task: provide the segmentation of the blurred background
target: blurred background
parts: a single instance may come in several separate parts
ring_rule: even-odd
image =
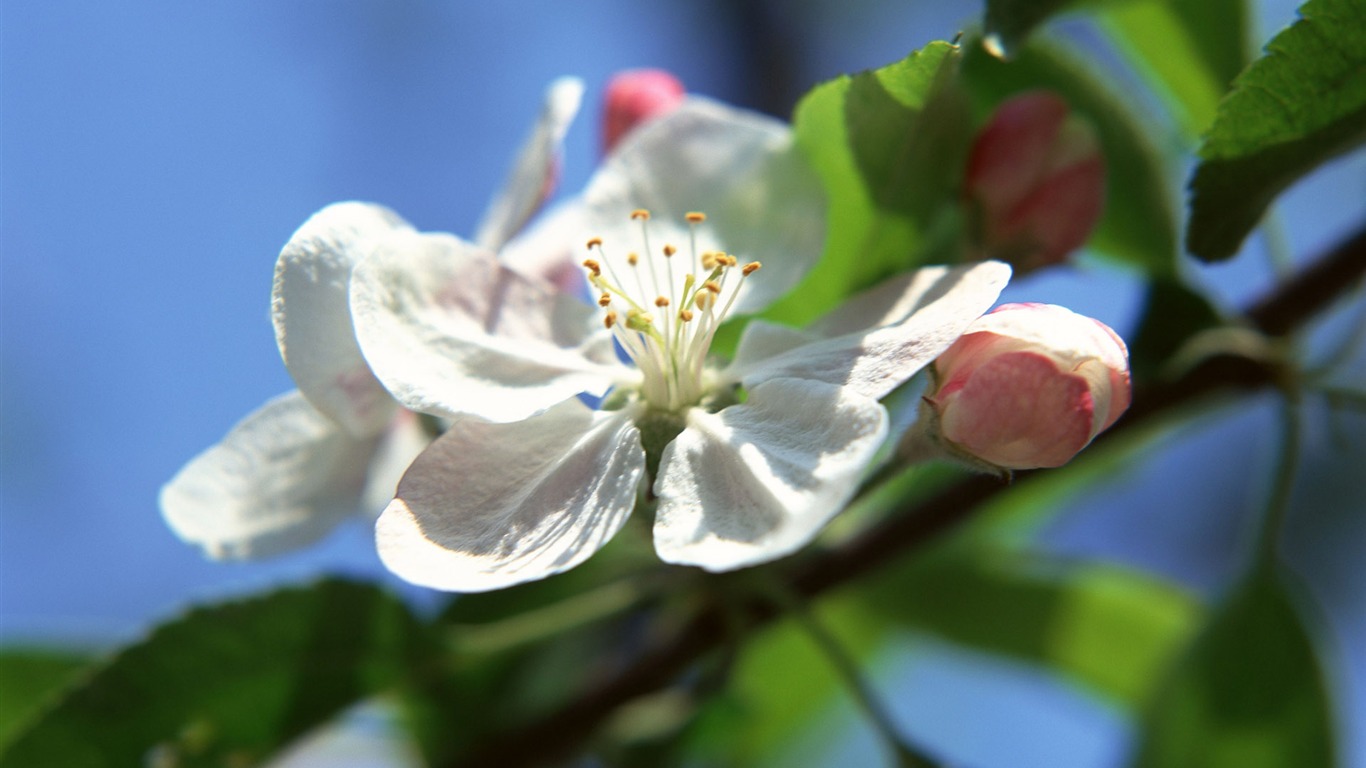
[[[268,311],[273,260],[294,229],[322,205],[347,198],[382,202],[422,229],[470,234],[534,119],[546,84],[562,74],[578,75],[589,85],[584,109],[568,140],[561,194],[581,189],[599,157],[598,93],[613,71],[646,65],[672,70],[691,90],[787,118],[800,94],[823,79],[885,64],[978,23],[980,2],[787,1],[438,3],[349,0],[324,4],[274,0],[112,3],[91,0],[3,1],[0,24],[0,644],[54,643],[83,648],[112,648],[189,605],[333,572],[384,580],[419,602],[423,597],[385,574],[364,525],[346,527],[310,550],[260,564],[213,564],[169,533],[155,505],[159,486],[256,406],[292,386],[276,352]],[[1211,596],[1227,585],[1269,482],[1278,437],[1272,400],[1252,399],[1204,414],[1163,437],[1160,450],[1070,502],[1044,535],[1049,548],[1137,565]],[[1038,671],[925,639],[882,654],[873,673],[907,731],[971,766],[1116,766],[1122,761],[1133,726],[1123,715]],[[1366,768],[1366,496],[1360,476],[1366,438],[1362,415],[1311,407],[1286,550],[1307,587],[1338,702],[1345,765]],[[1358,152],[1292,189],[1279,207],[1284,234],[1297,258],[1315,257],[1366,217],[1366,162]],[[1140,289],[1123,273],[1083,256],[1077,270],[1050,270],[1014,284],[1005,299],[1053,301],[1098,318],[1127,335],[1137,322]],[[1172,149],[1172,199],[1186,176],[1176,134],[1092,26],[1066,19],[1051,29],[1116,66],[1108,73],[1149,121],[1154,143]],[[837,764],[871,764],[879,745],[850,705],[831,711],[829,730],[792,749]],[[1196,269],[1231,307],[1272,285],[1262,241],[1254,236],[1242,257],[1222,267]],[[1254,2],[1257,46],[1294,19],[1294,1]],[[1326,351],[1353,320],[1340,311],[1316,330],[1310,350]],[[1357,349],[1352,383],[1360,386],[1366,367]]]

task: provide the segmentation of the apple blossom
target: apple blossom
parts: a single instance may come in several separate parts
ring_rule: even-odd
[[[349,287],[355,265],[390,238],[415,231],[395,213],[377,205],[347,201],[328,206],[310,218],[288,241],[277,260],[272,295],[272,317],[279,351],[298,389],[270,401],[235,426],[224,439],[189,462],[160,492],[160,506],[167,523],[182,538],[216,558],[262,557],[309,543],[359,511],[371,516],[391,498],[401,473],[431,438],[414,414],[400,407],[373,375],[356,341],[349,302]],[[523,254],[536,253],[555,223],[524,232],[528,220],[554,185],[561,142],[581,100],[582,83],[567,77],[550,85],[537,125],[523,146],[503,191],[494,198],[479,229],[478,242],[527,270],[553,272],[553,266]]]
[[[1070,113],[1067,103],[1049,91],[1029,91],[1002,102],[974,140],[968,162],[964,187],[965,198],[970,206],[978,248],[986,257],[1005,259],[1020,269],[1031,269],[1058,263],[1086,241],[1098,220],[1103,207],[1105,184],[1104,161],[1094,129],[1083,118]]]
[[[604,153],[610,153],[627,133],[649,119],[663,115],[681,105],[687,92],[681,82],[669,72],[656,69],[639,69],[623,71],[613,76],[605,89],[602,132],[602,144]]]
[[[874,290],[805,331],[753,321],[744,332],[734,359],[725,365],[708,354],[715,331],[730,314],[756,311],[791,289],[823,248],[824,201],[818,181],[796,152],[787,126],[692,97],[676,110],[634,132],[600,168],[583,197],[591,231],[584,265],[597,305],[502,265],[488,250],[448,235],[410,233],[371,253],[354,273],[351,296],[359,342],[377,376],[404,406],[449,420],[451,426],[414,461],[376,525],[379,552],[387,567],[410,582],[451,591],[482,591],[544,577],[580,564],[614,535],[641,500],[655,504],[654,543],[662,560],[720,571],[771,560],[805,545],[847,501],[887,432],[887,412],[877,400],[939,355],[994,301],[1010,272],[1000,263],[924,269]],[[707,201],[718,214],[709,218],[697,210]],[[595,410],[581,396],[603,397]]]
[[[956,457],[997,470],[1061,466],[1117,420],[1131,402],[1127,350],[1123,341],[1103,323],[1051,304],[1006,304],[977,320],[933,365],[934,383],[924,402],[922,430],[911,433],[912,439],[931,439]]]

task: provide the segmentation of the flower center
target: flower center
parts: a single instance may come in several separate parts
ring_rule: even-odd
[[[607,252],[601,238],[591,238],[586,246],[596,257],[583,262],[604,313],[604,323],[643,373],[641,395],[650,406],[672,412],[700,403],[707,390],[705,362],[712,339],[734,302],[745,279],[761,267],[759,261],[740,265],[735,256],[714,250],[697,250],[698,227],[706,221],[704,213],[686,213],[690,255],[682,256],[676,246],[667,243],[655,251],[650,240],[650,213],[640,208],[629,215],[640,224],[641,248],[622,257]]]

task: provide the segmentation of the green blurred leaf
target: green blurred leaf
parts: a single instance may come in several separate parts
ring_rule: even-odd
[[[1174,585],[1119,566],[1064,561],[1035,553],[1012,552],[992,547],[957,548],[912,560],[877,575],[863,596],[901,626],[927,632],[978,650],[1009,656],[1045,666],[1131,708],[1146,700],[1156,677],[1192,636],[1201,610],[1191,596]]]
[[[1312,0],[1300,8],[1302,18],[1271,41],[1265,54],[1235,80],[1234,89],[1220,104],[1215,121],[1200,151],[1200,162],[1191,181],[1191,215],[1185,236],[1188,250],[1204,261],[1218,261],[1232,257],[1273,200],[1288,186],[1323,163],[1366,141],[1366,6],[1359,0]]]
[[[1176,262],[1175,220],[1162,161],[1138,120],[1114,97],[1113,92],[1089,75],[1086,66],[1036,42],[1021,49],[1016,57],[1006,62],[991,55],[979,44],[968,45],[961,70],[980,112],[985,113],[1007,97],[1022,91],[1043,88],[1058,92],[1077,112],[1093,122],[1104,150],[1106,165],[1106,203],[1104,213],[1088,246],[1096,251],[1157,276],[1174,274]]]
[[[1033,31],[1054,15],[1078,6],[1099,4],[1105,0],[986,0],[984,28],[990,46],[996,54],[1006,56],[1013,55]]]
[[[182,766],[258,761],[356,702],[391,688],[400,678],[418,625],[403,604],[371,585],[330,579],[317,584],[193,611],[156,629],[148,638],[127,648],[94,672],[39,719],[22,730],[0,755],[0,766],[17,768],[143,765],[152,753],[175,756]]]
[[[11,736],[27,721],[36,716],[50,699],[77,677],[78,673],[90,666],[91,656],[74,652],[43,648],[7,648],[0,651],[0,748],[9,741]]]
[[[1313,644],[1296,611],[1287,588],[1287,574],[1267,565],[1258,569],[1217,612],[1151,706],[1134,766],[1138,768],[1183,768],[1196,765],[1206,768],[1282,768],[1286,766],[1325,767],[1335,765],[1331,709],[1324,674],[1315,656]]]
[[[1144,2],[1111,3],[1104,6],[1099,15],[1102,25],[1136,67],[1167,96],[1186,135],[1196,138],[1212,124],[1219,101],[1249,60],[1249,20],[1245,0],[1202,0],[1198,3],[1176,0],[1148,0]]]
[[[801,325],[838,304],[844,297],[891,274],[920,265],[936,240],[957,241],[954,226],[958,185],[971,136],[966,101],[957,87],[958,47],[938,41],[896,63],[874,70],[821,83],[799,102],[793,119],[796,140],[821,178],[830,201],[826,247],[822,260],[795,291],[765,314],[772,319]]]
[[[1206,297],[1176,280],[1162,279],[1151,282],[1147,287],[1142,318],[1129,346],[1131,371],[1135,382],[1149,382],[1161,377],[1162,369],[1185,342],[1202,331],[1220,326],[1222,322],[1221,315]]]

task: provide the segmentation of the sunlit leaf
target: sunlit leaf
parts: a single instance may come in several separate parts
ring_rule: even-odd
[[[0,651],[0,748],[9,741],[11,736],[25,723],[38,715],[54,695],[75,679],[80,672],[90,666],[92,660],[88,655],[46,648],[7,648]]]
[[[1175,269],[1177,251],[1174,213],[1161,158],[1130,109],[1124,105],[1081,64],[1037,42],[1022,48],[1014,58],[1005,62],[991,55],[978,44],[968,45],[961,70],[980,111],[985,111],[1014,93],[1042,87],[1059,93],[1072,107],[1094,124],[1104,150],[1107,174],[1105,211],[1087,247],[1154,275],[1170,275]]]
[[[1176,107],[1176,115],[1187,136],[1193,139],[1209,127],[1213,121],[1218,103],[1234,79],[1247,64],[1250,46],[1248,13],[1245,0],[1202,0],[1198,3],[1175,0],[1146,0],[1105,4],[1099,15],[1102,24],[1124,52]]]
[[[252,764],[359,701],[391,688],[400,678],[417,623],[401,603],[370,585],[331,580],[307,588],[297,588],[193,611],[154,630],[148,638],[129,647],[94,672],[41,717],[24,728],[0,755],[0,766],[19,768],[42,766],[142,765],[153,756],[182,765],[222,765],[234,760]]]
[[[958,47],[940,41],[886,67],[824,82],[807,94],[795,109],[794,126],[798,143],[822,179],[830,202],[826,248],[821,262],[791,295],[768,312],[769,317],[797,324],[807,322],[851,293],[890,275],[922,264],[937,237],[955,240],[953,214],[970,136],[966,102],[957,87],[956,72],[960,56]]]
[[[1335,766],[1331,708],[1325,678],[1311,640],[1287,589],[1287,575],[1265,565],[1257,570],[1216,613],[1150,708],[1135,763],[1136,768],[1183,768],[1196,765],[1206,768],[1282,768],[1286,766]]]
[[[1250,230],[1255,227],[1270,203],[1292,183],[1328,160],[1366,141],[1366,5],[1356,0],[1312,0],[1301,8],[1302,18],[1274,38],[1263,55],[1236,80],[1233,91],[1220,103],[1216,119],[1200,151],[1200,162],[1191,181],[1191,214],[1185,238],[1188,250],[1204,261],[1219,261],[1233,256]]]

